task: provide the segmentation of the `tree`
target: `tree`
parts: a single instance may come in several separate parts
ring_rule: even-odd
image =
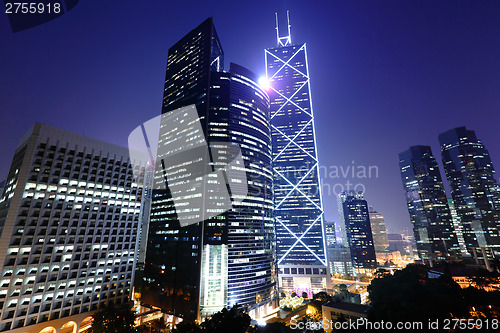
[[[234,305],[231,309],[223,308],[220,312],[216,313],[209,319],[207,319],[201,324],[202,332],[213,333],[245,333],[250,325],[251,319],[249,315],[243,311],[239,309],[239,305]]]
[[[323,291],[322,291],[313,295],[313,300],[317,300],[318,301],[322,304],[324,304],[331,301],[332,299],[332,297],[325,292]]]
[[[183,322],[178,323],[173,330],[174,333],[199,333],[203,332],[202,328],[197,323],[191,322],[187,322],[183,321]]]
[[[432,279],[428,278],[428,270],[426,266],[413,264],[400,271],[396,271],[394,274],[374,279],[368,287],[369,295],[372,307],[369,314],[370,320],[409,321],[425,321],[429,319],[464,318],[468,316],[469,308],[463,299],[461,287],[447,275]]]
[[[91,328],[89,329],[89,333],[107,333],[111,332],[120,333],[135,333],[136,331],[134,324],[135,316],[130,304],[125,304],[119,307],[115,307],[112,303],[109,306],[94,314]]]

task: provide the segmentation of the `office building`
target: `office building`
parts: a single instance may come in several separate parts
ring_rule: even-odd
[[[292,44],[288,19],[287,33],[281,37],[277,21],[277,47],[265,49],[266,72],[270,101],[274,187],[274,214],[276,230],[276,252],[279,271],[279,291],[301,293],[305,291],[309,293],[326,290],[329,281],[327,273],[326,247],[324,233],[323,211],[314,125],[314,116],[312,107],[306,43]]]
[[[461,258],[458,240],[455,233],[439,168],[429,146],[413,146],[399,154],[401,177],[405,191],[408,210],[413,227],[413,231],[419,257],[424,262],[439,260],[457,260]]]
[[[345,247],[340,243],[337,243],[337,224],[333,222],[325,222],[325,236],[327,243],[327,257],[329,268],[330,274],[333,276],[354,276],[354,267],[353,269],[349,248]]]
[[[146,257],[143,302],[160,307],[164,311],[187,320],[200,319],[237,303],[249,311],[251,316],[257,317],[269,309],[276,296],[272,209],[271,137],[269,121],[269,99],[265,91],[256,83],[257,79],[251,71],[232,63],[229,72],[224,71],[224,55],[212,19],[208,18],[169,49],[166,74],[161,127],[160,131]]]
[[[133,179],[134,170],[140,175],[140,166],[131,165],[128,149],[49,126],[36,123],[22,138],[15,152],[0,205],[0,224],[3,230],[0,241],[0,331],[19,332],[55,332],[62,328],[76,332],[87,323],[94,310],[100,309],[112,303],[118,305],[130,300],[137,248],[137,239],[142,192],[142,178]]]
[[[362,192],[348,191],[339,194],[338,199],[338,205],[342,235],[343,244],[350,249],[351,257],[353,266],[357,274],[363,274],[368,273],[377,267],[375,251],[369,216],[368,206]]]
[[[450,185],[453,202],[462,227],[465,244],[468,254],[480,262],[484,262],[488,266],[488,261],[500,255],[500,188],[495,178],[495,171],[490,156],[482,141],[477,138],[475,132],[464,127],[458,127],[439,135],[443,163],[446,175]]]
[[[370,205],[369,212],[369,216],[373,238],[374,246],[376,252],[383,252],[389,245],[386,226],[384,216],[382,213],[375,211]]]
[[[336,241],[336,226],[335,222],[325,222],[325,236],[327,248],[335,246],[337,242]]]
[[[351,256],[350,248],[345,247],[341,244],[336,244],[328,247],[328,259],[330,274],[335,277],[352,277],[356,276]]]
[[[470,256],[467,251],[463,235],[463,227],[457,214],[454,204],[453,199],[447,198],[448,206],[449,207],[452,220],[452,222],[462,255],[462,256],[466,257]]]
[[[396,251],[400,253],[404,257],[409,259],[413,259],[418,257],[418,253],[415,248],[415,244],[406,235],[397,233],[389,233],[388,236],[389,246],[387,250],[390,252],[394,252]]]

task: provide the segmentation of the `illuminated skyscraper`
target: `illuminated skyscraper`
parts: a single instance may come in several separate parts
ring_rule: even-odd
[[[376,252],[381,252],[385,250],[389,245],[386,226],[384,216],[383,214],[374,210],[371,206],[369,210],[369,215],[374,245]]]
[[[452,224],[452,220],[438,165],[429,146],[412,146],[406,151],[399,153],[401,176],[406,195],[407,206],[412,224],[418,253],[422,261],[435,260],[443,260],[450,259],[455,260],[460,258],[460,251],[458,241]]]
[[[500,188],[494,176],[495,172],[490,156],[482,141],[477,138],[475,132],[464,127],[459,127],[438,135],[441,148],[442,158],[447,178],[450,183],[451,191],[455,209],[459,218],[467,251],[470,255],[477,259],[489,259],[500,256]]]
[[[132,165],[127,148],[119,146],[42,124],[36,124],[22,138],[15,153],[8,176],[5,190],[0,200],[0,226],[3,230],[0,240],[0,331],[23,333],[54,332],[44,328],[53,327],[65,332],[77,332],[86,318],[88,323],[93,312],[110,304],[122,304],[130,301],[137,249],[137,241],[142,193],[142,177],[134,179],[133,174],[141,175],[144,166]]]
[[[265,49],[266,72],[269,88],[272,135],[272,145],[274,188],[274,213],[276,232],[277,259],[279,270],[280,290],[286,291],[313,292],[324,290],[328,281],[327,274],[326,247],[323,229],[323,211],[314,126],[314,118],[311,100],[310,83],[306,47],[306,43],[292,45],[289,20],[286,35],[281,38],[276,15],[277,47]]]
[[[356,272],[362,274],[376,268],[377,264],[375,250],[371,228],[368,206],[362,192],[347,191],[338,195],[338,205],[341,229],[342,233],[343,245],[350,249],[351,259]]]
[[[463,235],[463,227],[457,214],[454,204],[453,199],[447,198],[447,200],[451,215],[452,219],[453,226],[455,230],[455,234],[457,235],[457,239],[459,244],[462,255],[467,256],[469,256],[467,252]]]
[[[190,320],[208,316],[224,308],[237,304],[256,314],[267,307],[275,297],[275,268],[273,246],[271,139],[269,119],[269,98],[256,82],[255,74],[240,66],[231,64],[229,73],[224,71],[223,53],[212,19],[210,17],[169,49],[162,112],[165,119],[159,132],[158,149],[147,248],[146,252],[144,302],[160,307],[167,312]],[[243,178],[233,176],[235,170],[243,173]]]

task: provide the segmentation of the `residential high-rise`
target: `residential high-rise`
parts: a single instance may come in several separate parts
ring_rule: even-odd
[[[441,146],[442,158],[446,175],[450,185],[453,202],[463,230],[463,235],[468,254],[477,259],[489,259],[500,256],[500,188],[494,176],[495,172],[490,156],[482,141],[477,138],[475,132],[464,127],[458,127],[439,135],[439,141]]]
[[[421,260],[425,261],[444,260],[458,260],[461,256],[458,241],[454,229],[438,165],[429,146],[413,146],[399,154],[401,177],[405,191],[408,210],[412,224],[418,253]]]
[[[275,270],[273,243],[271,147],[271,137],[269,121],[269,99],[265,91],[261,89],[254,74],[241,66],[231,64],[229,73],[224,71],[223,53],[212,19],[210,17],[169,49],[163,103],[163,118],[160,131],[146,257],[143,302],[160,307],[165,311],[188,320],[206,317],[224,308],[238,304],[249,310],[252,316],[258,316],[275,298]]]
[[[325,290],[329,281],[327,273],[326,248],[323,221],[323,211],[314,126],[314,119],[312,106],[306,44],[292,44],[289,23],[286,36],[281,37],[277,23],[277,47],[265,49],[266,73],[269,89],[272,135],[272,145],[274,188],[274,212],[277,246],[276,252],[279,271],[279,289],[286,292],[309,293]]]
[[[368,273],[377,267],[375,250],[373,240],[369,215],[368,206],[362,192],[348,191],[339,194],[338,199],[338,206],[341,225],[343,244],[350,249],[351,257],[355,272],[361,274]]]
[[[49,126],[36,123],[22,138],[15,153],[0,206],[0,224],[3,230],[0,241],[0,331],[19,332],[53,332],[62,328],[76,332],[93,312],[112,303],[116,305],[130,301],[131,290],[135,267],[135,260],[142,192],[142,178],[133,179],[133,172],[141,173],[140,166],[131,164],[128,149]]]
[[[370,205],[369,210],[369,216],[371,227],[374,245],[376,252],[383,252],[389,245],[386,226],[384,216],[382,213],[375,211]]]

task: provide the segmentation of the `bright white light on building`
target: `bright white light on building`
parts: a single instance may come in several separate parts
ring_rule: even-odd
[[[266,78],[268,77],[261,77],[258,79],[258,83],[261,88],[266,91],[270,89],[270,81]]]

